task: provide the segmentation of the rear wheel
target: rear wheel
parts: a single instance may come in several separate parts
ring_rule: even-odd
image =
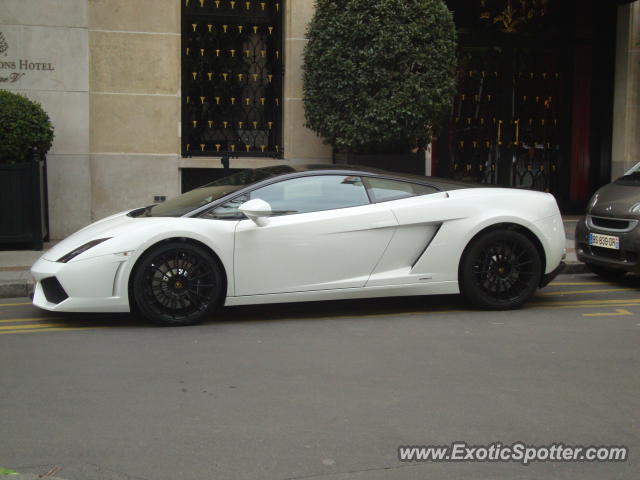
[[[587,268],[593,273],[597,275],[606,280],[613,281],[618,281],[622,279],[626,275],[626,271],[592,264],[586,263]]]
[[[190,244],[178,242],[170,242],[153,248],[144,255],[136,269],[133,281],[133,295],[136,306],[143,315],[154,323],[165,326],[181,326],[194,324],[203,320],[219,303],[222,293],[222,272],[216,260],[203,248]]]
[[[460,288],[463,295],[475,305],[481,308],[500,310],[519,308],[533,296],[541,280],[542,272],[542,263],[535,245],[524,235],[518,232],[509,230],[496,230],[481,235],[468,246],[463,256],[460,272]]]

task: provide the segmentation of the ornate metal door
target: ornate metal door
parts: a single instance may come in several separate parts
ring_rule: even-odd
[[[282,44],[282,0],[253,0],[249,1],[219,0],[182,0],[182,156],[204,155],[209,156],[268,156],[281,157],[283,152],[281,138],[283,57]]]
[[[456,178],[484,183],[527,188],[545,191],[555,191],[558,187],[558,176],[563,157],[561,133],[565,127],[564,75],[561,70],[561,58],[558,52],[508,47],[465,48],[461,57],[458,82],[459,90],[456,96],[449,130],[450,174]]]

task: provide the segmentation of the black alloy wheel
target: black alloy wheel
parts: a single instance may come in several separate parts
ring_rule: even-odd
[[[482,235],[469,245],[463,256],[460,272],[460,288],[464,296],[475,305],[481,308],[499,310],[518,308],[533,296],[541,280],[542,268],[540,256],[534,244],[523,234],[510,230],[495,230]]]
[[[221,270],[216,260],[203,248],[190,244],[178,242],[170,242],[153,248],[144,255],[136,269],[133,283],[135,304],[143,315],[156,324],[166,326],[178,326],[191,325],[201,321],[220,303],[223,282]]]

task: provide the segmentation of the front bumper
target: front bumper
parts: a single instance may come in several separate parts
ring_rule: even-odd
[[[553,271],[543,275],[542,279],[540,283],[540,287],[542,288],[546,286],[558,276],[566,266],[565,262],[560,262],[560,263]]]
[[[33,305],[51,311],[76,312],[129,312],[128,293],[124,274],[126,262],[114,256],[103,256],[67,263],[54,262],[41,258],[32,266],[31,273],[36,282],[33,297]]]
[[[638,259],[640,255],[640,226],[628,232],[611,231],[600,228],[595,228],[587,223],[586,217],[582,217],[577,224],[575,234],[575,248],[577,259],[585,263],[632,272],[640,273],[640,263]],[[596,233],[620,237],[620,250],[616,250],[589,245],[589,233]]]

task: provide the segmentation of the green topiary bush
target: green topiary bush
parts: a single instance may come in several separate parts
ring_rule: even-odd
[[[307,32],[308,41],[304,53],[304,102],[306,125],[320,135],[338,151],[360,153],[398,152],[413,146],[426,143],[449,109],[455,91],[456,33],[452,15],[442,0],[316,0],[316,10]]]
[[[0,164],[25,162],[29,160],[33,147],[36,147],[41,156],[45,155],[51,147],[54,136],[53,129],[49,117],[39,104],[21,95],[4,90],[0,90]]]

